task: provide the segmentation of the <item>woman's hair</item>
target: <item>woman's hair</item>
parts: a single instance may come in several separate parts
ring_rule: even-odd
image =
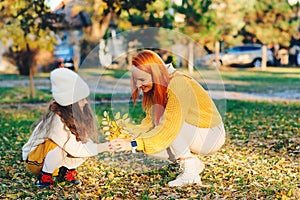
[[[153,84],[153,88],[147,93],[143,93],[143,99],[142,103],[143,109],[148,109],[154,106],[155,120],[157,124],[162,115],[167,102],[167,88],[170,80],[169,75],[164,62],[159,55],[152,51],[148,50],[143,50],[132,58],[132,64],[139,69],[150,74],[152,77]],[[131,80],[132,88],[132,97],[135,104],[139,94],[139,90],[136,86],[135,81],[132,76]]]
[[[37,128],[41,130],[46,129],[48,135],[49,135],[55,114],[56,114],[60,117],[65,129],[67,128],[76,136],[76,140],[85,143],[87,142],[87,139],[97,140],[98,133],[98,129],[95,117],[88,103],[85,105],[82,112],[77,102],[73,104],[66,106],[60,106],[57,102],[53,101],[50,105],[48,110],[39,121],[35,123],[35,126],[41,122],[43,123]]]

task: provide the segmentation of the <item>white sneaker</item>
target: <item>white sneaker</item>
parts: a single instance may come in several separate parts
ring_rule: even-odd
[[[204,164],[200,161],[198,157],[194,156],[194,157],[187,158],[185,159],[180,161],[180,165],[183,171],[180,175],[178,175],[176,179],[172,181],[171,181],[167,184],[171,187],[182,186],[184,186],[188,184],[197,184],[202,185],[201,179],[199,175],[203,170],[204,168]]]

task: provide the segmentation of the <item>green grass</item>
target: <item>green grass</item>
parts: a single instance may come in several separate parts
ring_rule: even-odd
[[[231,91],[247,92],[268,93],[283,92],[287,90],[296,92],[300,93],[300,69],[296,68],[271,68],[267,71],[253,70],[227,70],[221,71],[222,77],[225,82],[225,86],[226,90]]]
[[[206,166],[205,171],[201,174],[203,183],[208,187],[189,186],[180,188],[167,188],[167,182],[175,178],[178,172],[178,166],[160,161],[150,159],[141,154],[132,155],[131,153],[104,153],[90,159],[78,168],[79,177],[83,183],[80,187],[68,187],[64,185],[58,185],[52,190],[40,190],[34,184],[36,178],[27,172],[21,158],[21,149],[31,133],[30,127],[43,113],[47,107],[36,106],[20,107],[13,104],[26,103],[49,102],[51,98],[50,90],[36,90],[36,99],[29,98],[29,88],[24,87],[12,88],[0,87],[0,103],[5,104],[5,108],[0,108],[0,199],[72,199],[97,199],[101,198],[138,199],[214,199],[218,198],[235,199],[283,199],[287,197],[291,199],[300,199],[300,179],[299,175],[300,165],[299,157],[300,131],[300,120],[299,115],[300,103],[293,103],[234,101],[230,100],[226,101],[226,112],[224,116],[225,128],[228,134],[227,141],[220,151],[213,155],[201,157]],[[265,72],[252,69],[241,69],[225,68],[218,71],[209,69],[202,69],[197,75],[200,82],[203,78],[216,81],[208,85],[224,83],[226,90],[242,92],[275,93],[287,90],[300,93],[300,68],[270,68]],[[128,113],[130,118],[137,124],[144,116],[139,103],[135,108],[131,103],[120,103],[107,104],[100,101],[111,99],[111,94],[92,94],[93,98],[101,103],[92,106],[100,123],[104,110],[110,111],[111,116],[117,112]],[[103,70],[103,78],[127,78],[127,71]],[[0,81],[25,80],[29,78],[17,75],[6,75],[0,74]],[[82,73],[95,77],[99,76],[99,71],[91,69],[86,69]],[[35,79],[50,78],[48,73],[36,75]],[[127,99],[125,94],[114,94],[113,98]]]
[[[28,87],[0,87],[0,103],[29,103],[46,102],[50,101],[52,98],[52,96],[49,90],[40,90],[36,89],[35,92],[35,98],[31,98],[30,95],[30,91]]]
[[[0,81],[3,80],[24,80],[29,79],[29,76],[26,76],[20,75],[16,73],[9,74],[1,73],[0,71]],[[49,73],[38,73],[34,75],[34,78],[41,79],[49,78]]]
[[[29,78],[25,76],[21,76],[17,74],[0,74],[0,80],[17,80],[26,79]]]
[[[57,185],[51,190],[43,190],[36,188],[34,184],[35,178],[27,172],[21,159],[21,148],[30,136],[30,125],[41,116],[47,107],[12,108],[0,109],[0,178],[1,182],[0,191],[0,197],[4,199],[23,199],[27,197],[31,199],[97,199],[105,197],[127,199],[177,199],[181,198],[200,199],[204,198],[211,199],[221,198],[232,199],[239,199],[243,198],[252,199],[282,199],[288,197],[292,199],[300,199],[300,193],[299,187],[300,181],[299,172],[300,168],[299,155],[300,123],[298,112],[300,108],[300,103],[253,102],[241,101],[227,101],[227,110],[224,121],[226,130],[228,134],[227,141],[220,151],[213,155],[201,157],[207,166],[202,174],[202,181],[208,187],[200,187],[193,185],[180,188],[170,188],[166,186],[167,182],[175,178],[179,167],[175,165],[158,164],[159,168],[150,167],[151,161],[139,154],[135,155],[128,153],[114,154],[104,153],[90,159],[78,168],[80,180],[84,183],[78,187],[68,187],[64,185]],[[139,105],[135,108],[130,105],[118,104],[114,105],[106,104],[93,106],[100,121],[104,110],[121,111],[121,113],[129,112],[131,118],[138,122],[142,119],[143,115]]]
[[[205,88],[213,88],[220,89],[225,88],[226,91],[244,92],[251,93],[259,93],[270,94],[279,93],[287,91],[292,93],[295,92],[300,93],[300,68],[290,68],[268,67],[266,71],[261,71],[260,69],[250,68],[241,68],[223,67],[219,69],[211,68],[198,68],[194,76],[195,78],[199,80]]]
[[[39,103],[48,102],[52,99],[51,94],[50,88],[45,87],[45,89],[39,89],[35,86],[35,97],[33,98],[30,97],[30,91],[29,87],[22,87],[24,86],[16,87],[6,87],[0,86],[0,104],[24,103]],[[97,69],[85,69],[80,71],[80,74],[88,75],[89,76],[100,77],[99,74],[103,77],[120,78],[129,78],[128,74],[128,70],[115,70],[107,69],[103,70]],[[17,81],[24,80],[28,81],[29,77],[25,76],[21,76],[17,74],[0,74],[0,81],[8,81],[6,82],[17,80]],[[112,98],[112,94],[108,93],[104,94],[91,94],[91,99],[98,101],[104,100],[108,100]],[[49,73],[40,73],[34,76],[34,80],[40,80],[47,79],[47,82],[49,82]],[[114,94],[113,97],[115,99],[117,98],[122,99],[126,98],[129,94]]]
[[[129,75],[130,71],[129,70],[113,69],[95,68],[92,68],[88,69],[80,69],[79,72],[86,75],[93,76],[97,76],[95,77],[101,76],[105,77],[122,78],[129,78]]]

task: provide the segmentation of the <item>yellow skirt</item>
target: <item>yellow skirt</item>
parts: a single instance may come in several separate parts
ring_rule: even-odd
[[[25,164],[27,168],[27,170],[36,175],[39,175],[40,171],[41,172],[44,162],[44,160],[49,151],[50,151],[57,147],[57,144],[52,141],[53,140],[48,139],[43,143],[38,145],[36,149],[31,152],[30,153],[26,161],[25,160]],[[53,174],[54,176],[58,174],[58,170],[57,168]]]

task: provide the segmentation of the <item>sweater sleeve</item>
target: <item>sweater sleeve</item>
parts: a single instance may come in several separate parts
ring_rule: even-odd
[[[148,109],[144,112],[146,112],[146,116],[145,117],[141,122],[141,123],[137,125],[133,124],[128,124],[127,127],[131,129],[132,133],[137,136],[143,133],[149,131],[152,127],[153,129],[153,121],[151,117],[150,110]]]
[[[63,149],[69,154],[74,157],[89,157],[94,156],[98,154],[98,144],[95,143],[90,140],[87,141],[89,142],[83,143],[81,141],[77,141],[75,135],[73,134],[69,131],[64,129],[64,125],[61,121],[60,117],[58,116],[57,115],[53,121],[53,124],[49,138],[55,142],[59,147]]]
[[[182,77],[178,76],[173,78],[170,83],[168,87],[168,98],[166,106],[163,117],[159,125],[154,128],[141,137],[136,139],[138,146],[138,150],[143,150],[147,154],[151,154],[159,152],[171,145],[173,141],[177,136],[185,119],[188,112],[189,106],[189,102],[191,94],[191,87],[187,81]]]

